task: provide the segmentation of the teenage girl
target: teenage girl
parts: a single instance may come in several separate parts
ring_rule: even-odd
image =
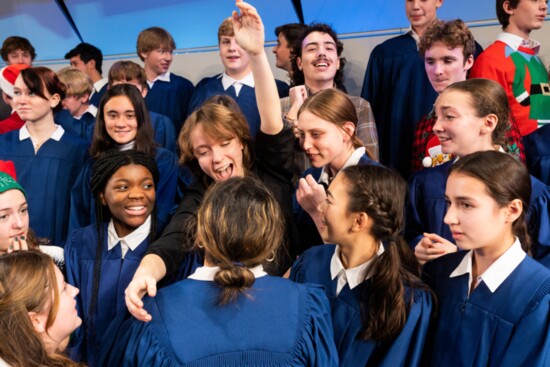
[[[160,173],[157,194],[159,198],[157,202],[159,227],[163,228],[169,221],[171,211],[177,201],[178,180],[180,171],[176,155],[158,146],[155,142],[149,113],[146,108],[143,98],[135,86],[128,84],[121,84],[109,88],[102,98],[99,107],[90,150],[91,159],[86,163],[74,185],[71,194],[71,205],[70,226],[71,230],[84,227],[95,222],[94,213],[94,200],[90,190],[90,180],[93,163],[103,153],[110,149],[127,150],[132,149],[147,154],[155,159]]]
[[[160,239],[154,243],[143,260],[126,292],[127,305],[131,313],[141,320],[150,320],[150,317],[142,307],[141,298],[147,291],[151,297],[156,293],[156,283],[166,275],[174,273],[180,265],[184,257],[183,249],[191,249],[194,239],[195,227],[189,233],[183,234],[184,225],[187,221],[194,218],[206,191],[211,184],[233,177],[253,175],[260,179],[273,194],[281,207],[285,220],[285,243],[295,244],[292,211],[292,200],[293,148],[294,136],[292,130],[283,126],[277,89],[264,48],[264,35],[263,24],[254,11],[254,19],[248,18],[247,14],[234,22],[235,36],[238,43],[249,55],[256,88],[255,88],[261,119],[261,127],[252,144],[252,139],[247,122],[242,114],[223,104],[207,103],[191,114],[184,124],[178,140],[182,154],[181,161],[195,174],[196,183],[187,188],[177,211]],[[291,260],[283,255],[288,250],[288,246],[281,246],[277,257],[280,262],[273,272],[282,274],[291,264]]]
[[[301,283],[322,284],[331,303],[334,334],[341,366],[419,366],[430,321],[432,302],[430,293],[420,279],[420,267],[411,250],[401,236],[404,220],[404,208],[406,192],[406,182],[397,174],[381,166],[365,165],[355,165],[343,169],[330,184],[325,202],[321,207],[322,234],[323,241],[337,245],[319,245],[308,250],[296,261],[291,270],[290,278]]]
[[[438,312],[432,348],[426,352],[434,366],[549,366],[550,359],[550,271],[527,255],[530,243],[525,218],[530,199],[531,185],[530,178],[525,166],[506,154],[495,151],[484,151],[467,155],[454,164],[450,171],[445,193],[448,209],[444,218],[460,251],[444,256],[425,265],[425,280],[435,291],[438,301]]]
[[[353,165],[377,164],[356,134],[358,119],[355,106],[345,93],[334,89],[327,89],[319,92],[305,101],[298,112],[297,129],[299,133],[301,147],[307,155],[312,167],[305,172],[296,192],[296,199],[299,206],[295,205],[301,247],[296,255],[310,247],[322,243],[318,230],[320,225],[321,215],[319,208],[326,198],[325,189],[343,168]]]
[[[337,366],[338,362],[333,339],[329,303],[320,287],[293,283],[289,280],[267,275],[262,265],[276,253],[284,235],[284,220],[278,203],[263,183],[253,177],[235,177],[214,184],[206,194],[197,215],[197,246],[203,247],[205,254],[204,266],[199,267],[189,278],[160,290],[156,297],[146,299],[144,307],[152,316],[152,321],[147,323],[131,318],[120,328],[120,334],[105,342],[108,348],[114,342],[110,357],[102,361],[103,365],[116,366],[134,365],[147,366],[275,366]],[[241,11],[246,8],[248,17],[254,17],[256,10],[243,3],[237,3],[242,4]]]
[[[34,250],[16,252],[0,256],[0,337],[2,341],[0,345],[0,365],[15,367],[38,366],[47,366],[62,367],[78,365],[61,354],[66,341],[74,330],[82,323],[77,313],[75,297],[80,290],[64,282],[62,274],[48,255]]]
[[[157,223],[155,208],[155,188],[160,177],[154,159],[148,155],[134,150],[108,150],[96,161],[92,170],[91,189],[95,199],[97,223],[77,230],[71,234],[65,247],[68,282],[81,289],[81,293],[78,299],[78,308],[81,316],[84,321],[71,348],[71,355],[74,359],[87,362],[91,365],[97,365],[97,360],[101,338],[112,320],[126,311],[124,303],[124,290],[132,278],[149,245],[155,237]]]
[[[28,203],[32,209],[31,226],[38,236],[47,238],[55,244],[62,247],[68,233],[68,224],[70,205],[68,193],[87,158],[87,147],[85,141],[67,132],[54,122],[54,113],[62,108],[61,104],[66,89],[52,70],[44,67],[32,67],[21,71],[15,82],[13,102],[16,110],[25,123],[21,129],[0,135],[0,159],[14,161],[19,182],[26,192]]]
[[[506,94],[499,84],[487,79],[472,79],[452,84],[443,91],[436,101],[435,108],[437,119],[433,129],[440,141],[443,153],[453,155],[460,159],[474,152],[490,150],[503,151],[502,147],[505,142],[505,135],[509,122],[509,108]],[[447,207],[445,199],[445,186],[449,172],[454,162],[448,162],[439,166],[420,171],[412,177],[410,184],[410,203],[407,213],[406,237],[411,247],[415,249],[415,254],[421,263],[432,260],[446,253],[457,251],[450,230],[443,220]],[[547,225],[550,221],[550,189],[538,180],[532,177],[532,190],[530,210],[527,214],[530,231],[533,241],[533,256],[550,266],[550,232]]]

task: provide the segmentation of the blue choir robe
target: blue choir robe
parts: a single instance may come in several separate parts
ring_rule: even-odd
[[[167,150],[173,153],[176,153],[176,138],[173,124],[168,117],[154,112],[149,112],[154,134],[154,139],[157,144]],[[93,138],[93,134],[95,127],[95,123],[86,125],[86,138],[90,145]]]
[[[174,125],[174,130],[176,135],[178,134],[188,113],[189,102],[193,93],[194,88],[192,83],[188,80],[180,76],[170,73],[170,82],[159,80],[155,81],[152,88],[150,88],[145,98],[145,100],[148,110],[168,117]]]
[[[313,220],[309,214],[301,208],[296,199],[295,192],[293,198],[293,210],[298,232],[299,240],[298,242],[299,246],[296,252],[291,254],[294,258],[313,246],[323,243],[323,241]],[[318,182],[323,168],[318,168],[310,167],[304,172],[302,177],[305,177],[310,174]],[[372,160],[365,154],[360,159],[358,165],[378,165],[380,164]]]
[[[26,197],[29,208],[30,226],[38,237],[48,238],[54,245],[63,246],[68,232],[68,224],[70,204],[69,192],[88,156],[86,142],[79,138],[65,131],[59,141],[52,139],[45,141],[35,154],[31,139],[19,140],[19,129],[0,135],[0,159],[13,161],[16,169],[18,181],[26,192]]]
[[[87,133],[89,125],[87,124],[87,120],[82,120],[76,119],[72,116],[68,110],[62,109],[55,113],[54,118],[56,124],[61,125],[66,132],[68,132],[85,140],[87,139]]]
[[[108,83],[105,83],[105,84],[100,90],[93,93],[91,97],[89,102],[90,104],[96,106],[94,107],[99,107],[99,106],[101,99],[107,90],[108,88]]]
[[[550,124],[548,124],[523,137],[523,139],[526,155],[527,165],[531,174],[536,177],[547,185],[550,185]]]
[[[211,77],[203,78],[196,86],[190,103],[188,113],[189,115],[201,106],[208,99],[216,95],[228,95],[236,101],[245,117],[249,125],[252,136],[255,137],[260,127],[261,122],[256,100],[255,89],[243,84],[238,96],[236,94],[235,88],[232,86],[224,90],[221,75]],[[288,85],[280,80],[276,80],[277,87],[280,98],[288,96],[289,90]]]
[[[454,162],[450,161],[441,165],[420,171],[411,177],[409,184],[409,199],[406,212],[407,216],[405,232],[405,236],[410,246],[413,250],[425,233],[434,233],[454,243],[449,226],[443,222],[447,207],[445,196],[445,190],[448,174]],[[550,268],[550,210],[550,188],[531,175],[531,198],[527,215],[528,230],[532,240],[532,247],[533,257]]]
[[[186,185],[185,181],[190,180],[186,176],[190,171],[180,169],[175,154],[159,147],[156,150],[155,160],[157,164],[160,176],[158,184],[156,188],[156,201],[158,224],[157,230],[160,233],[168,222],[175,205],[179,201],[178,192],[182,190],[178,189],[178,185]],[[70,207],[69,227],[71,232],[76,229],[85,227],[96,221],[95,214],[95,202],[91,190],[91,179],[93,164],[96,162],[90,158],[86,163],[72,186],[70,197],[71,202]]]
[[[362,327],[360,295],[366,293],[371,286],[371,280],[367,280],[352,289],[346,284],[337,296],[337,278],[331,280],[330,263],[335,250],[335,245],[326,244],[313,247],[304,253],[293,265],[290,274],[290,279],[300,283],[308,283],[322,285],[331,304],[335,343],[338,350],[340,367],[373,366],[420,366],[424,344],[429,328],[432,306],[432,301],[429,292],[422,290],[412,290],[407,287],[407,293],[414,292],[414,301],[410,309],[406,324],[400,334],[391,342],[382,343],[371,340],[366,341],[359,338]]]
[[[108,252],[108,221],[102,224],[103,236],[103,247],[99,288],[97,302],[97,310],[93,313],[92,326],[89,322],[89,310],[93,289],[93,275],[98,239],[96,223],[72,232],[65,247],[65,257],[67,273],[67,282],[78,288],[80,292],[77,298],[77,308],[79,315],[83,321],[82,325],[75,333],[69,349],[71,358],[80,361],[86,361],[92,366],[97,365],[101,339],[111,322],[119,315],[125,314],[127,310],[124,298],[124,291],[132,279],[135,272],[149,245],[149,236],[134,250],[129,249],[123,260],[120,243]]]
[[[102,343],[102,365],[109,366],[236,366],[337,366],[337,355],[333,340],[329,304],[322,290],[316,286],[297,284],[281,278],[266,275],[256,279],[252,287],[247,291],[250,297],[240,295],[235,304],[231,303],[223,306],[217,306],[219,287],[210,281],[187,279],[160,290],[156,297],[144,299],[144,307],[152,315],[152,321],[144,323],[134,319],[128,319],[116,328],[111,327]]]
[[[441,257],[426,264],[424,268],[424,279],[434,289],[438,302],[438,309],[433,336],[426,354],[432,358],[431,366],[519,366],[539,367],[550,366],[550,271],[527,256],[496,290],[493,294],[482,280],[468,297],[469,281],[469,273],[450,278],[450,274],[457,268],[468,251],[462,251]]]

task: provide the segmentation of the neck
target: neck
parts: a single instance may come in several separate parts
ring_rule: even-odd
[[[102,79],[102,75],[96,70],[95,69],[93,73],[91,73],[90,78],[92,79],[93,83],[95,83],[100,80]]]
[[[56,129],[55,123],[53,119],[53,114],[50,112],[48,115],[39,120],[35,121],[27,121],[25,125],[33,139],[44,140],[49,139]]]
[[[355,150],[352,144],[350,143],[348,148],[346,149],[337,157],[331,162],[327,165],[330,177],[335,177],[338,172],[339,172]]]
[[[327,81],[319,80],[312,80],[306,79],[305,82],[306,87],[313,93],[315,93],[322,90],[329,89],[334,87],[334,79],[326,80]]]
[[[87,110],[89,106],[88,104],[85,104],[80,107],[75,115],[75,117],[81,117]]]
[[[515,240],[514,236],[511,233],[504,238],[500,240],[496,245],[490,246],[485,246],[482,248],[477,249],[473,251],[472,267],[473,269],[473,279],[477,279],[481,275],[501,256],[512,246]]]
[[[339,244],[340,250],[340,259],[345,269],[353,268],[361,265],[372,259],[377,254],[380,243],[376,239],[369,235],[359,235],[348,244]]]
[[[225,72],[227,75],[234,79],[238,81],[243,79],[251,72],[251,68],[252,67],[248,66],[243,70],[239,71],[234,71],[226,69]]]
[[[492,144],[492,141],[483,141],[485,142],[478,144],[480,145],[469,147],[471,148],[462,153],[459,154],[455,154],[459,157],[463,157],[469,154],[476,153],[474,152],[487,151],[496,150],[496,151],[500,150],[500,146]],[[452,154],[454,153],[449,153]]]
[[[510,24],[504,31],[508,33],[513,34],[522,38],[526,40],[529,39],[531,31],[530,29],[522,29],[514,25]]]
[[[158,74],[145,65],[144,66],[145,73],[146,75],[147,81],[151,82],[155,80],[160,74]]]

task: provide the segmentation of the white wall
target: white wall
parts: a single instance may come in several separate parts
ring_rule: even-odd
[[[344,45],[344,55],[348,61],[345,72],[346,79],[345,84],[350,94],[359,95],[362,87],[363,79],[370,53],[375,46],[387,39],[395,36],[401,30],[391,30],[383,33],[391,35],[365,34],[341,35]],[[219,73],[223,71],[219,58],[217,49],[213,47],[190,50],[177,50],[171,71],[187,78],[196,84],[201,78]],[[500,25],[493,25],[496,21],[481,23],[474,23],[470,25],[477,42],[484,48],[493,42],[500,31]],[[547,68],[550,66],[550,21],[547,20],[541,29],[532,33],[532,37],[542,43],[540,55]],[[137,56],[131,55],[119,55],[104,61],[104,76],[106,76],[108,68],[115,62],[122,59],[129,59],[136,62],[141,63]],[[272,46],[266,48],[276,77],[287,82],[285,72],[275,67],[275,61],[271,52]],[[56,70],[69,65],[68,60],[59,60],[42,64]]]

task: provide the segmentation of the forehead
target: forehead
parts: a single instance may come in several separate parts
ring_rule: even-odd
[[[478,179],[464,174],[460,172],[452,172],[447,181],[446,191],[446,195],[450,198],[457,197],[472,197],[481,198],[485,197],[491,199],[492,199],[487,190],[485,185],[482,181]]]
[[[10,189],[0,194],[0,211],[2,208],[6,208],[9,206],[19,206],[25,202],[26,202],[25,196],[23,194],[20,190],[16,189]]]
[[[314,114],[308,110],[305,110],[301,112],[297,122],[299,129],[304,131],[313,130],[323,130],[338,129],[337,125],[333,123],[323,119]]]
[[[132,110],[135,108],[134,107],[130,100],[127,96],[116,96],[109,99],[110,100],[105,103],[105,110],[123,109],[128,110]]]
[[[472,106],[471,100],[469,94],[465,92],[457,90],[452,90],[446,89],[440,94],[436,100],[435,104],[436,108],[451,107],[455,107],[461,109],[471,108]]]
[[[418,2],[420,7],[421,7],[425,9],[433,8],[434,10],[438,8],[441,4],[441,0],[422,0]],[[413,7],[417,1],[411,0],[405,0],[405,4],[409,7]]]
[[[462,61],[463,57],[463,46],[452,48],[440,41],[434,43],[430,48],[425,51],[425,58],[435,58],[452,57],[457,58]]]
[[[117,180],[129,180],[135,178],[152,177],[151,172],[144,166],[139,164],[135,164],[131,164],[125,165],[116,170],[110,178],[109,182]]]
[[[13,50],[9,52],[9,55],[21,53],[29,54],[29,51],[28,50],[24,50],[19,48],[14,50]]]
[[[302,44],[302,48],[305,47],[309,44],[316,43],[321,44],[325,44],[329,43],[335,45],[336,44],[334,39],[327,33],[316,31],[314,31],[306,36],[303,41]]]

